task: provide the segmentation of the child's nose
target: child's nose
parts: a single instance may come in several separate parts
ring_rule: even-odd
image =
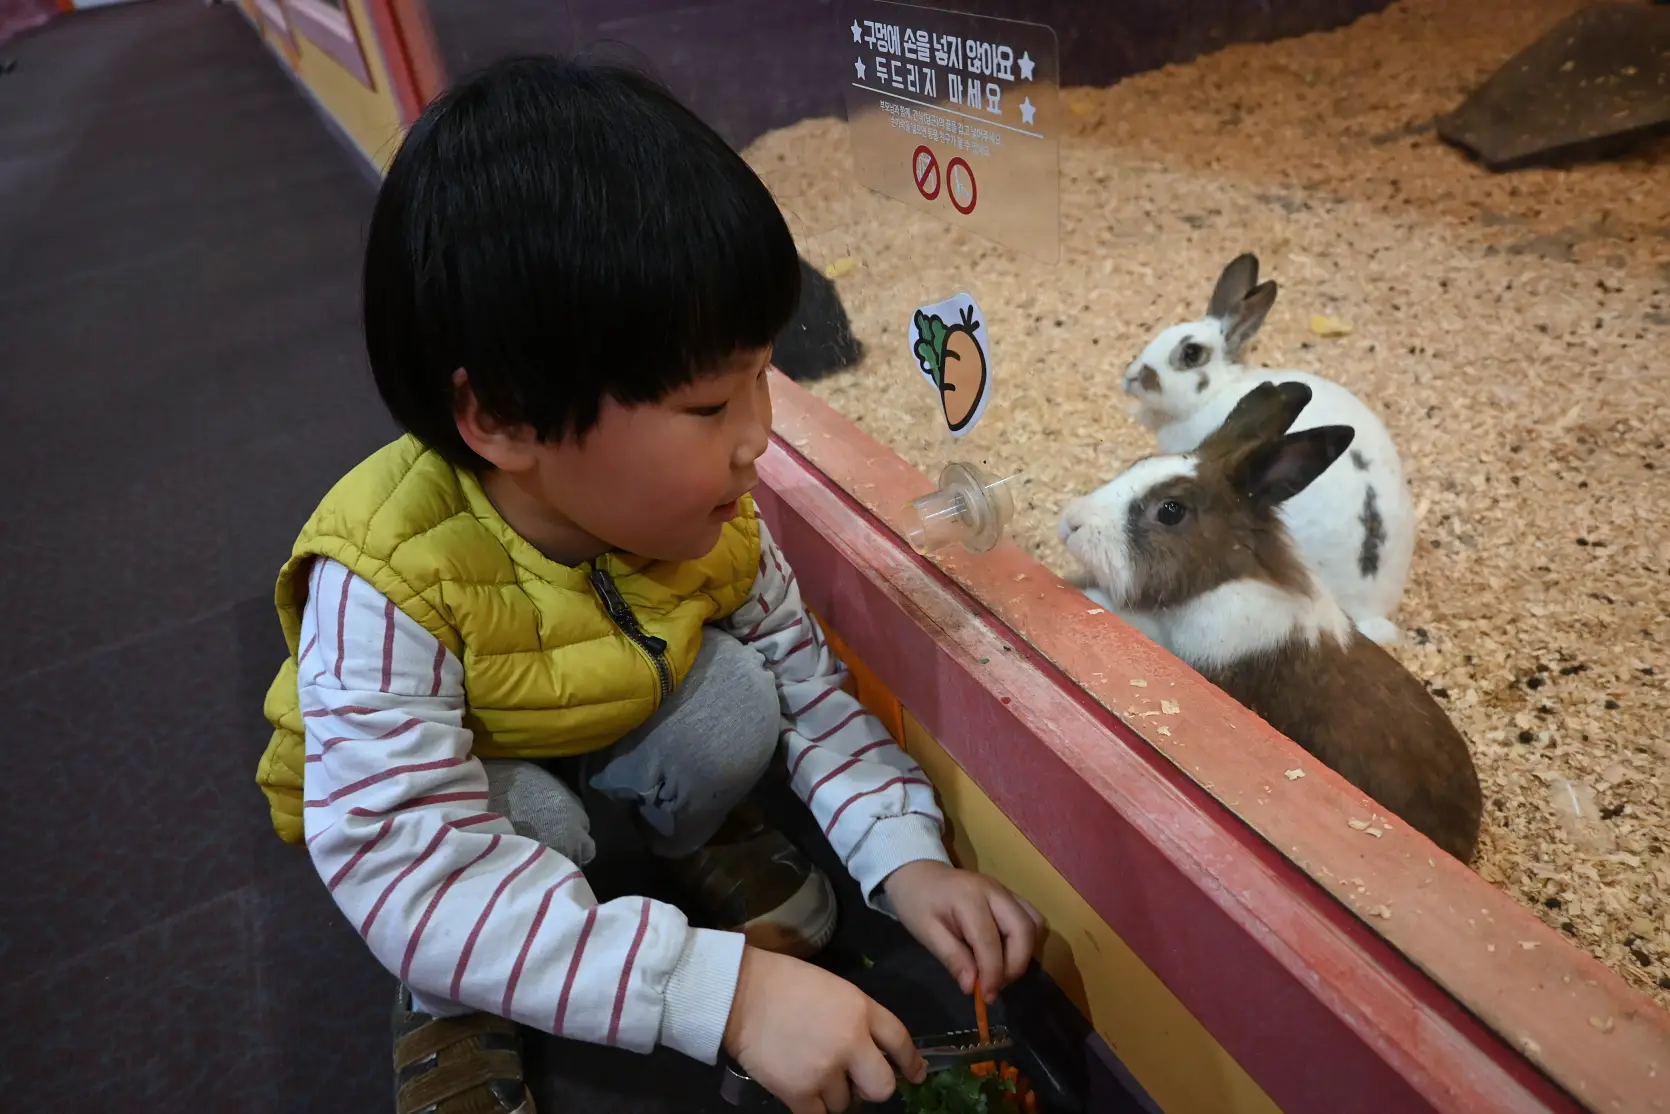
[[[747,432],[737,444],[733,457],[733,464],[739,468],[751,467],[765,452],[769,445],[770,427],[768,423],[750,422]]]
[[[756,405],[744,420],[745,424],[733,455],[733,463],[739,467],[747,467],[762,456],[768,448],[771,430],[772,410],[767,401],[764,405]]]

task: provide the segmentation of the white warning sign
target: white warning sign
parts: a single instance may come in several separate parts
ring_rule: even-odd
[[[857,178],[868,187],[1026,254],[1052,262],[1059,258],[1058,44],[1049,26],[876,0],[847,0],[840,32],[851,57],[846,94]]]

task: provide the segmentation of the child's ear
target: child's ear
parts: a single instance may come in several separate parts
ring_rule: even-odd
[[[483,409],[464,369],[458,369],[453,376],[453,409],[456,428],[468,447],[498,470],[512,473],[528,471],[538,462],[534,452],[539,440],[530,426],[523,424],[502,422]]]

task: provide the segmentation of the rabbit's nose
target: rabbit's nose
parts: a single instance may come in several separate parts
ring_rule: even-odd
[[[1154,392],[1160,388],[1158,374],[1152,366],[1146,364],[1134,365],[1128,369],[1124,379],[1124,389],[1127,394],[1135,395],[1140,391]]]
[[[1072,511],[1067,511],[1059,521],[1058,529],[1059,540],[1065,544],[1083,525],[1082,521],[1078,514]]]

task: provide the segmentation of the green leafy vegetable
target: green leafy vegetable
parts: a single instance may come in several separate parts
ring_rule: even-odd
[[[923,371],[932,377],[937,387],[944,390],[944,370],[946,342],[951,330],[940,317],[929,315],[919,309],[915,316],[914,322],[919,338],[914,348],[914,352]]]
[[[1016,1088],[1012,1082],[1002,1080],[995,1074],[976,1076],[967,1066],[931,1074],[920,1085],[901,1080],[899,1085],[900,1093],[907,1114],[1005,1114],[1016,1109],[1011,1098]]]

